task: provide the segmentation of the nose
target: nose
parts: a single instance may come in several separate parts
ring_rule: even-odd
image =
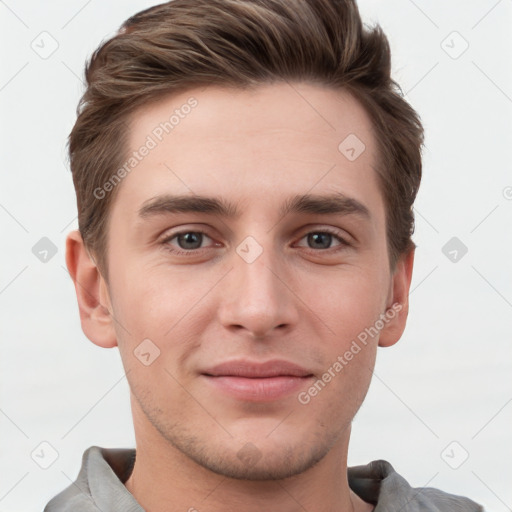
[[[272,253],[271,249],[264,249],[254,261],[245,257],[243,250],[233,254],[233,267],[226,277],[222,291],[218,312],[220,320],[223,326],[231,331],[240,333],[245,332],[252,338],[260,340],[275,335],[276,331],[289,332],[297,322],[299,317],[298,304],[299,300],[293,292],[285,261]]]

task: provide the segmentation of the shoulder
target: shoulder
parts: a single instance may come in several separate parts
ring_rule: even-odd
[[[82,463],[77,479],[51,500],[44,508],[44,512],[98,512],[98,510],[109,510],[138,511],[142,510],[125,487],[123,483],[131,470],[135,453],[134,449],[108,449],[95,446],[90,446],[84,453],[82,457]]]
[[[431,487],[417,488],[411,487],[404,477],[398,474],[390,463],[384,460],[377,460],[365,465],[347,468],[350,488],[364,500],[375,505],[375,512],[388,512],[400,510],[406,512],[484,512],[483,507],[470,499],[465,497],[451,494]]]

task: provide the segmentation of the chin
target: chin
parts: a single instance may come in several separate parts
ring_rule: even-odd
[[[169,421],[169,417],[179,416],[154,405],[149,401],[141,401],[136,394],[138,403],[141,407],[146,426],[151,425],[168,445],[170,450],[176,450],[188,460],[216,474],[232,479],[254,481],[280,480],[298,475],[312,468],[326,456],[343,434],[346,428],[335,428],[335,421],[327,422],[309,421],[301,415],[290,414],[280,419],[268,417],[250,418],[243,418],[230,422],[225,420],[222,426],[217,422],[213,424],[181,416],[178,421]],[[331,428],[326,427],[329,422]]]
[[[290,446],[261,450],[251,443],[246,443],[240,450],[233,452],[219,446],[215,451],[210,446],[201,448],[196,444],[193,451],[182,452],[199,465],[219,475],[229,478],[240,480],[259,481],[278,480],[288,478],[303,473],[317,464],[326,454],[330,448],[326,446],[324,450],[319,447],[313,447],[308,450]]]

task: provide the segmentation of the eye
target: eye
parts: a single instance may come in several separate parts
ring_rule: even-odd
[[[178,255],[193,255],[199,253],[203,249],[209,248],[202,245],[205,239],[213,241],[204,231],[198,230],[189,230],[172,234],[164,239],[161,243],[166,250]],[[336,232],[325,229],[323,230],[311,231],[303,236],[300,240],[306,239],[307,248],[317,251],[327,251],[332,248],[335,252],[351,245],[347,241]],[[334,241],[339,242],[335,247],[331,246]],[[218,246],[222,245],[215,242],[212,246]],[[297,244],[297,246],[304,247],[304,245]]]
[[[338,234],[329,230],[322,230],[320,231],[312,231],[306,234],[301,240],[305,238],[309,247],[309,248],[323,250],[327,250],[332,248],[331,245],[334,239],[339,242],[337,250],[345,247],[350,245],[347,241]]]
[[[207,236],[205,232],[201,231],[181,231],[183,232],[175,233],[161,241],[165,248],[174,253],[179,254],[188,254],[196,252],[200,249],[204,249],[201,246],[205,238],[212,240],[211,238]],[[176,240],[176,244],[172,242]]]

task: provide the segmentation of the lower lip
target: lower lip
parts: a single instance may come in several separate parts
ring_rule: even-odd
[[[297,391],[305,386],[312,378],[312,376],[301,377],[293,376],[280,376],[264,378],[248,378],[236,376],[213,376],[203,375],[209,382],[218,389],[238,399],[249,401],[265,401],[276,400]]]

